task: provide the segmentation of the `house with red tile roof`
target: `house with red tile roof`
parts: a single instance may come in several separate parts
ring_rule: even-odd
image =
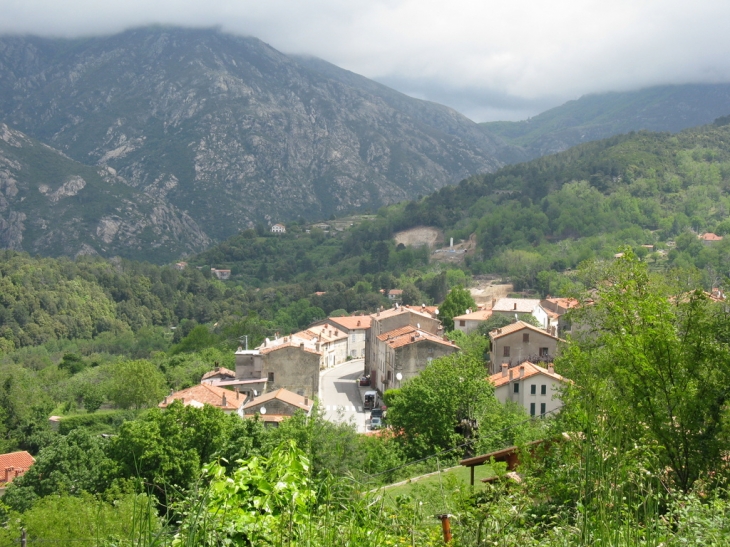
[[[340,328],[348,336],[347,347],[347,355],[352,358],[365,358],[367,336],[370,330],[372,318],[368,315],[358,315],[360,316],[338,317],[332,317],[327,319],[328,322]]]
[[[197,385],[171,394],[165,397],[158,407],[164,409],[178,399],[184,406],[192,406],[196,408],[201,408],[206,405],[209,405],[220,409],[227,414],[236,413],[243,415],[242,408],[245,401],[245,396],[236,391],[232,391],[214,385],[202,383]]]
[[[4,492],[6,487],[16,478],[23,475],[35,462],[35,459],[26,451],[17,451],[0,455],[0,497]]]
[[[377,338],[383,334],[398,329],[409,326],[440,337],[443,331],[440,321],[434,318],[425,310],[416,309],[396,304],[393,308],[382,310],[370,315],[371,319],[371,326],[366,343],[364,374],[370,374],[372,386],[382,386],[383,382],[379,381],[379,375],[385,372],[385,363],[381,360],[385,354],[385,350],[381,346],[382,342]]]
[[[708,246],[723,240],[723,237],[710,232],[702,234],[698,237],[704,245]]]
[[[468,334],[477,330],[481,324],[482,324],[492,317],[492,310],[478,310],[474,311],[468,310],[465,314],[457,316],[453,318],[455,329]]]
[[[303,412],[309,416],[314,405],[314,400],[308,397],[299,395],[285,389],[278,389],[256,397],[244,405],[243,410],[245,417],[252,417],[258,415],[265,424],[277,426],[282,420],[294,415],[297,412]]]
[[[570,309],[577,308],[579,304],[578,300],[571,298],[555,298],[549,296],[541,301],[533,314],[537,318],[543,329],[557,336],[563,336],[571,331],[572,325],[567,319],[566,315]]]
[[[538,327],[522,321],[517,322],[492,331],[489,334],[491,344],[490,359],[490,371],[493,375],[501,370],[501,365],[505,363],[512,367],[525,361],[540,362],[551,362],[557,353],[559,338]]]
[[[546,368],[527,361],[511,369],[507,363],[501,365],[501,370],[488,378],[495,387],[495,396],[503,404],[509,401],[519,404],[532,416],[542,416],[554,412],[564,405],[559,397],[560,390],[568,380],[555,372],[552,363],[548,363]]]
[[[207,383],[217,385],[220,381],[235,380],[235,372],[231,370],[224,367],[216,366],[214,369],[204,374],[201,379],[201,383]]]
[[[378,366],[377,381],[374,385],[382,392],[388,389],[400,387],[403,382],[417,375],[433,360],[459,351],[459,347],[441,335],[437,335],[416,327],[408,325],[403,327],[389,331],[377,336]]]
[[[266,381],[266,389],[273,390],[284,388],[303,396],[313,397],[318,394],[321,369],[325,366],[320,341],[313,335],[300,336],[299,332],[295,335],[268,339],[255,350],[240,350],[236,352],[236,378],[240,381]]]

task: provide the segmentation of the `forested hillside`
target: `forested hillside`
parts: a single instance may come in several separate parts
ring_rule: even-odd
[[[709,123],[715,119],[730,114],[730,86],[726,84],[684,84],[652,87],[635,91],[603,93],[587,95],[542,113],[527,120],[516,122],[488,122],[480,125],[488,132],[499,136],[509,143],[521,148],[526,157],[533,158],[562,151],[578,144],[639,130],[678,132],[684,129]]]

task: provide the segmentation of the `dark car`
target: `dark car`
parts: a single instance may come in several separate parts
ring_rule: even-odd
[[[370,417],[373,418],[378,418],[382,419],[384,416],[384,409],[385,408],[381,407],[380,408],[376,408],[372,409]]]
[[[371,384],[370,380],[370,376],[363,376],[359,378],[359,385],[362,386],[370,386]]]

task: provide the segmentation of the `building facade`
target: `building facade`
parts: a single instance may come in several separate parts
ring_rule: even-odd
[[[559,339],[545,331],[522,321],[518,321],[502,328],[493,330],[489,334],[491,344],[490,359],[490,373],[494,374],[501,370],[502,364],[506,364],[511,368],[525,361],[542,362],[552,361],[557,352]]]
[[[495,396],[503,405],[508,401],[521,405],[532,416],[542,416],[553,413],[563,406],[560,396],[560,390],[567,380],[554,372],[552,362],[545,368],[527,361],[514,368],[509,368],[507,364],[503,364],[500,371],[490,376],[489,380],[495,387]]]

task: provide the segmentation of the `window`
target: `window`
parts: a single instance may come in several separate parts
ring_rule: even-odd
[[[503,352],[503,356],[505,357],[509,357],[510,355],[510,346],[504,346]]]
[[[529,333],[523,333],[523,343],[529,343]]]
[[[541,403],[540,406],[540,412],[541,416],[546,414],[546,403]]]
[[[515,393],[519,393],[519,383],[514,383],[513,386],[513,392]]]
[[[530,403],[530,414],[531,416],[535,416],[536,408],[536,404],[534,403]]]
[[[392,373],[389,369],[387,372],[387,383],[390,383],[392,378]]]
[[[541,347],[543,348],[539,348],[539,355],[542,357],[547,357],[548,355],[548,348],[546,347]]]
[[[465,325],[465,320],[460,320],[459,322],[459,326],[464,327]]]
[[[268,381],[270,382],[274,382],[274,372],[268,372]]]
[[[547,393],[547,386],[545,385],[541,385],[541,395],[546,395]]]
[[[533,383],[530,387],[530,391],[531,395],[536,395],[536,387],[538,387],[534,384]]]

